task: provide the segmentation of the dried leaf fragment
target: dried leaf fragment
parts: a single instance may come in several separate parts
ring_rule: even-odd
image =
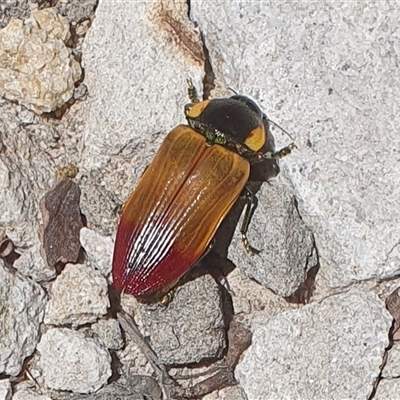
[[[81,245],[79,240],[80,230],[83,226],[79,205],[80,197],[80,190],[77,184],[71,180],[65,178],[58,181],[53,188],[49,190],[41,201],[40,206],[44,221],[39,231],[39,235],[41,242],[41,255],[48,265],[52,267],[58,262],[67,263],[75,263],[78,259]]]

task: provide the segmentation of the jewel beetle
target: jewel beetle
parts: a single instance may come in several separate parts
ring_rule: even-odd
[[[118,227],[114,249],[112,273],[114,286],[120,291],[130,294],[143,301],[157,301],[177,285],[181,277],[191,269],[209,249],[216,231],[240,195],[244,195],[246,199],[245,213],[241,230],[244,247],[251,252],[257,252],[248,242],[246,232],[257,204],[255,196],[246,187],[247,182],[254,176],[266,174],[266,168],[273,168],[276,175],[279,171],[276,159],[288,154],[295,145],[290,145],[277,152],[273,152],[274,142],[269,130],[269,120],[253,100],[241,95],[235,95],[229,98],[213,99],[200,102],[194,87],[189,80],[189,97],[192,102],[184,107],[188,125],[179,125],[167,135],[151,163],[147,168],[124,206]]]

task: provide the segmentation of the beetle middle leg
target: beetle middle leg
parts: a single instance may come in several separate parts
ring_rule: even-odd
[[[168,306],[168,305],[173,299],[177,289],[177,286],[176,286],[173,288],[163,296],[160,300],[160,304],[165,307]]]
[[[247,237],[247,232],[251,221],[255,211],[258,205],[258,199],[247,186],[244,190],[245,202],[246,200],[244,217],[241,228],[242,241],[245,248],[247,252],[257,255],[261,252],[259,250],[251,246]]]

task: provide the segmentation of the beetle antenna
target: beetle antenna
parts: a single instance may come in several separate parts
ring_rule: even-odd
[[[235,95],[239,95],[239,93],[232,88],[230,87],[228,87],[228,90],[232,91]]]
[[[268,118],[267,117],[268,122],[272,123],[274,125],[278,128],[284,133],[293,141],[294,141],[293,137],[283,128],[280,125]]]

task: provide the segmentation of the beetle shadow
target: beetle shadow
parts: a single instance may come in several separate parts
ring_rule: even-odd
[[[226,287],[226,277],[230,273],[237,267],[228,257],[228,251],[240,219],[246,205],[246,197],[244,191],[236,201],[226,217],[221,224],[214,237],[212,247],[181,280],[180,285],[193,280],[200,276],[208,274],[212,275],[218,285],[221,292],[225,318],[229,324],[233,316],[233,306],[229,287]],[[252,167],[249,180],[245,186],[255,197],[263,184],[272,184],[268,182],[279,174],[279,167],[276,160],[268,159]]]

